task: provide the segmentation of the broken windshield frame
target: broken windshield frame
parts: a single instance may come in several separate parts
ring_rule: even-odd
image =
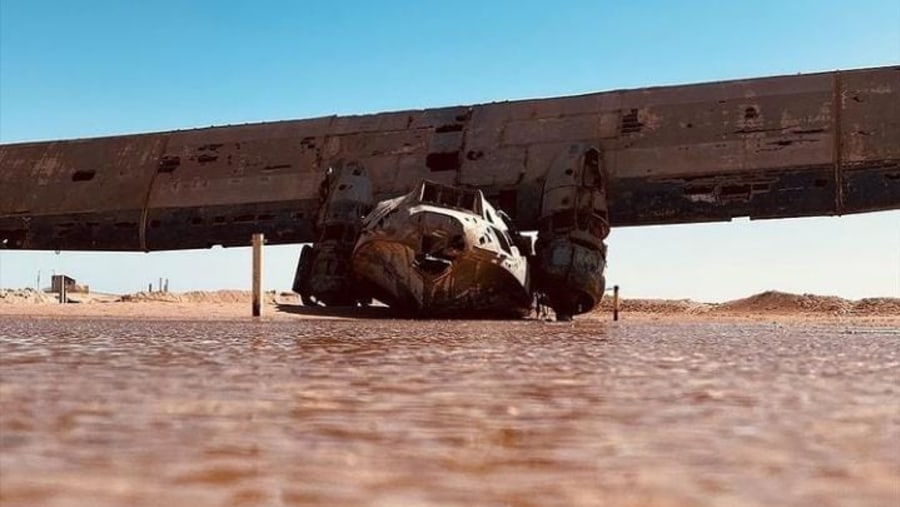
[[[431,204],[461,210],[468,211],[478,215],[482,215],[482,208],[480,190],[461,188],[448,186],[429,181],[424,181],[418,194],[418,201],[424,204]]]

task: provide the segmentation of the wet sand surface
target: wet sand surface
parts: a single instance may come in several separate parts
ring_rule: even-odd
[[[160,320],[0,316],[0,504],[7,506],[429,505],[808,506],[887,506],[900,504],[900,328],[805,322],[604,321],[586,318],[572,323],[362,320]]]

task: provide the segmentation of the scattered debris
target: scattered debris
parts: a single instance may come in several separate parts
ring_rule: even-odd
[[[665,314],[703,314],[708,312],[716,305],[693,301],[689,299],[670,300],[666,299],[622,299],[620,302],[620,312],[625,313],[631,312],[642,313]],[[613,301],[611,297],[605,297],[597,311],[610,313],[613,309]]]
[[[118,302],[159,302],[182,303],[243,303],[250,304],[253,295],[250,291],[234,290],[219,290],[215,291],[192,291],[183,293],[163,292],[140,292],[121,296]],[[264,302],[268,304],[280,303],[287,299],[291,302],[297,302],[297,296],[292,293],[278,293],[274,291],[266,291],[264,295]]]
[[[254,295],[249,290],[216,290],[214,291],[168,292],[138,292],[122,296],[119,301],[125,303],[145,303],[149,302],[162,303],[245,303],[249,304]],[[274,304],[279,296],[273,291],[267,291],[263,298],[266,303]]]
[[[0,289],[0,304],[36,304],[53,303],[57,301],[54,295],[46,293],[29,288],[23,289]]]

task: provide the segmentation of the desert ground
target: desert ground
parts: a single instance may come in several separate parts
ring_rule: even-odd
[[[620,322],[612,322],[611,301],[572,322],[512,321],[437,321],[392,319],[384,307],[353,309],[301,307],[295,294],[267,293],[263,318],[251,318],[248,291],[70,295],[70,304],[59,304],[51,294],[22,290],[0,292],[0,506],[101,507],[175,505],[438,505],[674,507],[717,506],[883,507],[900,500],[900,409],[897,379],[900,366],[900,298],[854,300],[770,292],[720,304],[678,300],[623,299]]]
[[[853,300],[832,296],[767,291],[744,298],[721,303],[707,303],[684,299],[635,299],[623,298],[620,302],[620,319],[625,320],[692,320],[810,321],[867,325],[900,325],[900,297],[876,297]],[[72,293],[68,296],[69,304],[59,304],[57,295],[28,289],[0,290],[0,315],[14,315],[38,317],[74,317],[181,319],[242,319],[250,316],[251,292],[241,290],[193,291],[180,293],[170,292],[141,292],[130,294],[94,294]],[[269,291],[264,294],[263,320],[391,318],[388,308],[376,306],[368,308],[327,308],[303,306],[295,293]],[[606,297],[598,309],[577,319],[612,319],[613,298]],[[536,319],[548,317],[535,314]]]

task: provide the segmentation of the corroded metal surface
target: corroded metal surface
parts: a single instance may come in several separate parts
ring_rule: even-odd
[[[559,319],[568,320],[573,315],[589,311],[599,304],[605,289],[606,246],[604,241],[609,231],[606,179],[602,165],[602,152],[588,145],[573,144],[566,153],[558,158],[548,171],[542,199],[542,207],[536,247],[537,253],[534,264],[537,286],[546,297]]]
[[[609,222],[613,226],[726,220],[737,215],[765,218],[851,213],[900,208],[900,66],[859,70],[608,92],[578,96],[354,116],[321,118],[92,139],[0,145],[0,242],[11,248],[108,250],[158,250],[246,244],[252,232],[264,232],[269,243],[312,241],[320,205],[319,190],[327,168],[342,160],[354,160],[370,172],[374,200],[407,193],[421,179],[480,188],[523,229],[538,229],[544,180],[551,165],[572,143],[587,143],[600,149],[608,181]]]
[[[328,169],[320,190],[321,205],[316,229],[315,248],[304,247],[296,271],[293,290],[300,294],[305,304],[312,305],[322,304],[340,306],[355,305],[368,299],[356,288],[356,281],[350,268],[351,256],[360,231],[362,217],[368,214],[373,205],[371,182],[365,167],[352,162],[346,164],[342,162]]]
[[[368,294],[401,312],[422,316],[452,315],[507,316],[525,316],[531,311],[532,297],[527,253],[520,252],[515,232],[509,229],[502,215],[488,203],[480,191],[426,182],[405,196],[380,202],[362,223],[362,230],[352,256],[353,271],[359,282],[355,291]]]

